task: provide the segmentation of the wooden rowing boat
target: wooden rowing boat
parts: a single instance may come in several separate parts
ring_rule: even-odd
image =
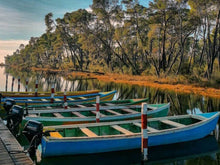
[[[42,156],[45,157],[55,156],[70,155],[83,154],[98,153],[133,149],[141,147],[141,120],[134,120],[132,121],[126,121],[114,122],[86,124],[56,126],[44,127],[45,134],[42,139],[41,146]],[[200,139],[210,134],[215,128],[219,118],[220,112],[213,112],[211,113],[198,114],[188,115],[172,116],[157,118],[152,118],[148,120],[148,145],[149,147],[189,141]]]
[[[197,140],[182,143],[152,147],[147,151],[149,151],[147,165],[164,164],[179,164],[183,164],[180,162],[185,162],[185,160],[191,160],[192,164],[196,158],[202,157],[207,160],[207,158],[213,158],[219,151],[218,143],[214,136],[210,136]],[[41,159],[38,163],[42,165],[48,165],[48,161],[51,164],[62,164],[65,160],[65,164],[70,164],[68,165],[75,164],[86,165],[91,164],[91,159],[93,164],[98,165],[103,165],[103,160],[105,165],[113,165],[111,164],[118,165],[126,164],[128,165],[133,164],[137,164],[135,165],[141,164],[142,159],[141,154],[141,149],[133,149],[135,150],[118,151],[114,152],[110,152],[95,154],[78,155],[74,156],[73,155],[67,156],[59,156],[51,158],[47,158]],[[208,161],[203,163],[208,165]],[[200,160],[201,163],[201,159]]]
[[[147,98],[143,98],[145,99],[132,99],[118,100],[102,101],[100,102],[100,106],[113,105],[111,106],[118,105],[139,105],[144,102],[146,102],[150,99]],[[51,109],[64,108],[64,104],[62,103],[54,103],[50,104],[44,104],[30,105],[26,105],[22,107],[29,110],[40,110]],[[97,102],[95,101],[93,102],[73,102],[68,103],[68,109],[70,108],[74,108],[86,106],[86,107],[95,106],[93,105]]]
[[[38,92],[36,97],[35,95],[35,92],[10,92],[0,91],[0,93],[2,96],[3,97],[10,97],[10,98],[12,97],[16,99],[17,97],[20,98],[24,97],[25,98],[34,97],[32,98],[38,97],[36,98],[41,97],[49,97],[51,96],[51,92]],[[98,93],[101,91],[97,90],[90,90],[86,91],[76,91],[66,92],[67,97],[68,96],[79,95],[91,94]],[[54,94],[55,98],[56,96],[60,96],[63,97],[64,93],[65,92],[55,92]]]
[[[97,94],[98,96],[99,94],[101,102],[102,101],[105,101],[112,100],[116,92],[117,91],[112,91],[108,92],[101,92],[97,93],[85,94],[79,95],[67,96],[67,102],[69,103],[86,102],[95,102]],[[29,104],[27,105],[43,104],[47,104],[51,103],[50,97],[48,100],[48,97],[34,97],[32,98],[15,98],[16,105],[22,105]],[[64,103],[63,98],[63,96],[56,96],[58,97],[54,98],[54,102],[52,103]],[[2,98],[1,100],[1,104],[3,104],[7,98]]]
[[[92,108],[91,106],[87,107],[84,105],[75,105],[79,107],[78,108],[60,109],[53,109],[37,110],[27,111],[29,112],[27,116],[23,119],[22,124],[23,125],[29,120],[35,120],[41,122],[44,126],[53,125],[63,125],[72,124],[87,123],[96,122],[96,109],[95,104]],[[100,106],[100,120],[101,122],[112,121],[127,120],[132,119],[137,119],[141,117],[141,105],[136,105],[135,106],[136,102],[133,102],[134,105],[117,105],[106,103],[109,106]],[[168,104],[148,104],[148,117],[156,117],[167,116],[170,106],[169,102]],[[138,104],[141,101],[137,101]],[[145,99],[143,99],[143,103]]]

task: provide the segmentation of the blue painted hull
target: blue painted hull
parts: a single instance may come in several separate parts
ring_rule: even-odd
[[[97,153],[114,151],[127,150],[132,149],[141,148],[141,135],[139,133],[131,136],[115,137],[98,138],[88,139],[77,139],[79,140],[65,139],[66,140],[61,139],[49,140],[45,137],[42,138],[42,156],[45,157],[55,156],[68,155],[82,154]],[[219,118],[219,113],[212,113],[211,117],[207,120],[203,121],[198,124],[194,124],[188,127],[172,129],[172,131],[168,131],[164,130],[156,133],[149,133],[148,146],[156,146],[183,142],[200,139],[210,134],[215,128]]]
[[[101,100],[112,100],[113,97],[116,92],[117,91],[110,91],[112,92],[102,93],[96,93],[81,95],[71,96],[67,96],[67,98],[74,98],[85,97],[89,97],[84,99],[69,100],[67,99],[68,104],[69,103],[84,102],[89,102],[94,101],[96,100],[96,96],[99,95]],[[22,105],[26,103],[29,105],[34,104],[47,104],[51,103],[50,98],[46,97],[33,97],[29,98],[19,98],[15,99],[17,105]],[[64,102],[62,99],[61,101],[57,101],[55,100],[54,103],[64,103]],[[57,98],[61,98],[63,99],[63,96],[57,96],[59,97],[55,97],[55,99]],[[2,105],[5,101],[5,99],[2,99],[1,102]],[[45,99],[45,98],[49,100],[45,101],[39,100],[41,99]],[[29,100],[27,99],[31,99],[31,101]],[[13,97],[12,99],[14,99]]]

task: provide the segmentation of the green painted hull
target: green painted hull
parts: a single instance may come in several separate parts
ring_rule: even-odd
[[[70,116],[73,114],[66,112],[65,111],[60,113],[60,114],[65,117],[61,118],[53,117],[53,114],[51,113],[46,113],[39,117],[27,117],[23,119],[22,123],[23,127],[25,123],[29,120],[36,120],[42,123],[44,126],[59,125],[79,124],[84,123],[92,123],[96,122],[96,116],[95,114],[88,111],[86,112],[81,112],[80,110],[80,113],[84,115],[88,115],[89,116],[85,118],[75,117]],[[108,114],[104,111],[106,110],[100,110],[100,113],[105,115],[104,117],[100,117],[100,122],[104,122],[119,121],[123,120],[140,119],[141,117],[141,108],[136,108],[132,110],[136,111],[136,113],[132,114],[132,113],[117,115],[106,115]],[[151,108],[154,108],[154,110],[152,110],[148,111],[148,117],[151,118],[167,116],[169,111],[170,105],[168,104],[149,104],[150,109]],[[118,113],[123,111],[119,109],[114,111]]]

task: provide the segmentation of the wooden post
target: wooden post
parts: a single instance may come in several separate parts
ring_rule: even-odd
[[[36,79],[35,88],[35,97],[39,96],[38,95],[38,79]]]
[[[100,110],[100,104],[99,106],[100,102],[100,96],[96,96],[96,121],[97,123],[100,122],[100,113],[99,108]]]
[[[67,102],[66,89],[64,91],[64,108],[67,109],[68,103]]]
[[[8,74],[6,72],[6,83],[5,90],[7,93],[8,83]]]
[[[27,93],[28,89],[28,77],[26,80],[25,90]]]
[[[13,76],[12,79],[11,91],[13,92],[14,80],[15,80]]]
[[[54,101],[54,83],[52,83],[51,90],[51,103],[55,102]]]
[[[141,145],[141,149],[143,161],[145,161],[149,158],[147,158],[148,154],[148,140],[147,125],[147,103],[142,103],[141,116],[141,120],[142,132]]]
[[[18,77],[18,92],[20,92],[20,77]]]

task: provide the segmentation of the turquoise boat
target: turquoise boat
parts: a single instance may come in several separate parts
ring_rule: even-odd
[[[39,148],[41,152],[42,157],[87,154],[108,152],[134,149],[141,148],[141,120],[132,120],[130,121],[108,122],[104,123],[82,124],[44,127],[45,134],[42,138],[41,144]],[[148,145],[149,147],[190,141],[200,139],[208,135],[215,130],[219,117],[220,113],[218,112],[209,113],[188,115],[171,116],[156,118],[152,118],[148,120]]]
[[[79,105],[75,105],[79,108],[59,109],[54,109],[34,110],[28,111],[29,113],[24,117],[22,122],[22,126],[24,126],[27,121],[32,120],[38,121],[42,123],[44,126],[55,125],[66,125],[70,124],[89,123],[96,122],[96,109],[95,105],[91,106]],[[129,103],[128,103],[124,105],[116,105],[112,103],[104,103],[108,105],[109,106],[100,106],[100,122],[114,121],[134,119],[140,119],[141,115],[141,105],[135,105],[145,101],[149,99],[142,99],[144,100],[133,101],[131,106]],[[148,117],[156,117],[167,116],[170,106],[169,102],[164,104],[148,104]]]
[[[100,106],[113,105],[137,105],[142,103],[145,102],[149,101],[148,97],[143,99],[133,99],[115,100],[101,101],[100,104]],[[40,110],[57,109],[64,108],[64,104],[62,103],[53,103],[49,104],[45,104],[27,105],[22,107],[31,111],[32,110]],[[72,102],[68,103],[68,109],[71,108],[75,108],[84,106],[89,107],[94,106],[95,103],[96,105],[96,101],[92,101],[94,102]]]

